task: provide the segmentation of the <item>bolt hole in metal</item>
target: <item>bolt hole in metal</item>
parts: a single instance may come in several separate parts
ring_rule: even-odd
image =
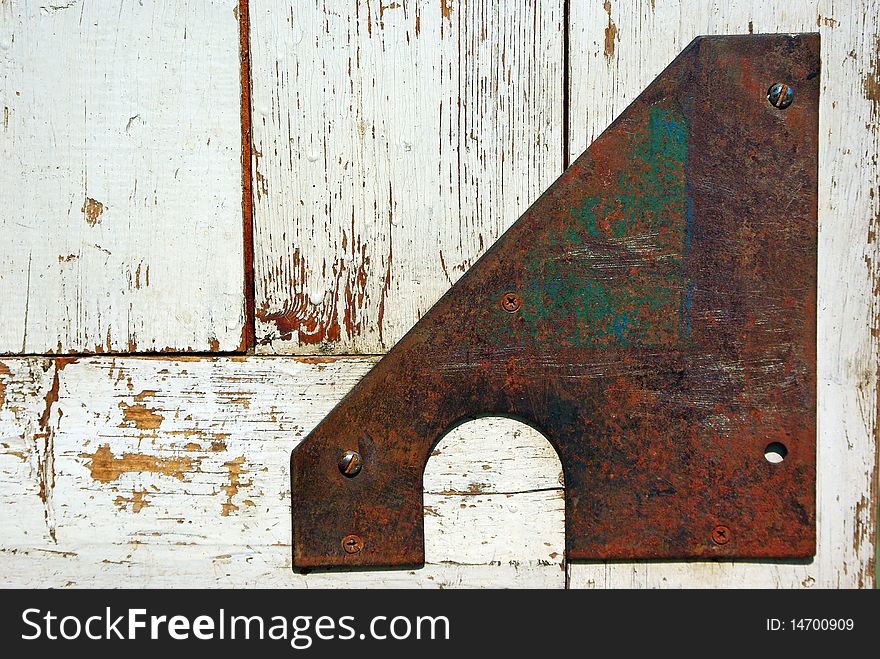
[[[772,442],[765,447],[764,456],[767,461],[773,464],[777,464],[782,462],[788,454],[788,450],[786,446],[779,442]]]
[[[767,98],[771,105],[780,109],[784,109],[791,105],[793,98],[793,89],[789,86],[783,83],[776,83],[768,87]]]

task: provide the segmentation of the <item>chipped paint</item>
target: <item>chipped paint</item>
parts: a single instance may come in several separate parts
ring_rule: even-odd
[[[248,471],[244,466],[245,460],[245,456],[240,456],[232,460],[226,462],[222,465],[229,471],[229,479],[228,484],[222,487],[227,497],[226,501],[222,504],[221,515],[228,516],[239,509],[239,506],[233,503],[233,499],[238,493],[240,488],[252,485],[252,479],[242,483],[241,476]]]
[[[157,390],[151,389],[145,389],[133,397],[136,402],[142,402],[149,398],[155,397],[157,393]]]
[[[7,383],[11,378],[11,372],[6,364],[0,361],[0,409],[2,409],[5,404],[5,400]]]
[[[442,18],[443,18],[451,22],[452,15],[453,11],[453,0],[440,0],[440,9]]]
[[[871,102],[871,115],[874,122],[880,121],[880,35],[875,39],[875,46],[874,51],[871,56],[870,64],[871,68],[866,72],[863,81],[863,87],[865,98]],[[875,122],[874,129],[875,133],[880,127]]]
[[[130,497],[117,496],[114,501],[114,504],[121,510],[127,510],[130,505],[131,508],[131,513],[138,513],[144,508],[150,505],[147,496],[150,494],[145,490],[138,490],[136,489],[132,491],[132,496]]]
[[[111,450],[109,444],[103,444],[92,454],[80,453],[79,457],[89,460],[86,466],[89,470],[93,480],[103,483],[108,483],[116,480],[125,473],[153,473],[168,476],[182,481],[190,472],[197,471],[200,461],[186,456],[162,457],[137,453],[125,453],[120,457],[116,457]]]
[[[165,417],[154,410],[149,408],[143,404],[138,404],[130,405],[121,400],[117,406],[123,411],[123,422],[119,427],[134,427],[143,430],[154,430],[160,427]]]
[[[606,60],[610,62],[614,55],[615,51],[615,41],[619,39],[617,27],[612,19],[612,6],[610,0],[605,0],[603,6],[608,16],[608,24],[605,29],[604,48],[604,53]]]
[[[87,223],[93,227],[100,223],[100,219],[105,209],[104,204],[90,197],[87,197],[81,210],[85,217]]]

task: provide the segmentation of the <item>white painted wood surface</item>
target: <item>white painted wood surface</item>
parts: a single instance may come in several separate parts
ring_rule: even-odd
[[[0,5],[0,190],[4,205],[0,213],[0,353],[36,353],[235,350],[241,342],[244,321],[239,49],[237,1],[83,0],[56,3],[3,1]]]
[[[288,452],[374,363],[372,358],[83,359],[57,370],[50,359],[8,359],[0,364],[0,585],[308,586],[545,586],[600,587],[852,587],[873,585],[877,506],[878,222],[880,215],[880,73],[878,0],[701,3],[689,0],[570,0],[569,151],[575,157],[696,34],[820,30],[823,40],[820,203],[818,556],[811,562],[575,563],[563,568],[562,502],[556,458],[534,431],[493,419],[469,424],[444,440],[426,472],[427,559],[423,570],[297,574],[290,569]],[[258,350],[286,352],[384,352],[557,175],[562,163],[562,2],[401,2],[388,5],[311,1],[302,3],[252,2],[255,245]],[[122,245],[161,245],[165,269],[201,277],[221,276],[207,255],[161,242],[185,215],[137,206],[130,235],[112,234]],[[147,138],[127,157],[148,176],[158,177],[168,163]],[[173,328],[214,329],[203,317],[191,326],[167,309],[152,321]],[[3,243],[0,291],[23,261]],[[95,290],[113,264],[68,280]],[[90,226],[79,219],[50,240],[70,239]],[[216,139],[238,141],[237,114],[233,131],[223,122]],[[16,315],[24,284],[19,280],[7,305]],[[10,26],[8,3],[2,3],[0,31]],[[161,15],[168,21],[185,11],[174,6]],[[161,200],[170,182],[152,182]],[[90,124],[79,140],[107,127]],[[206,245],[230,258],[231,246]],[[222,350],[239,341],[241,324]],[[294,323],[287,339],[278,323]],[[223,114],[214,99],[208,117]],[[94,154],[103,137],[90,138]],[[339,339],[327,335],[336,322]]]
[[[390,3],[273,0],[251,4],[256,330],[259,353],[382,353],[391,347],[562,171],[563,101],[563,0],[512,1],[402,0]]]
[[[818,389],[818,546],[816,559],[809,565],[777,563],[705,563],[571,564],[570,586],[631,587],[734,587],[747,586],[806,587],[873,586],[878,498],[877,448],[878,288],[878,248],[876,238],[880,213],[880,53],[880,2],[869,0],[791,2],[786,0],[738,1],[707,3],[678,0],[630,2],[572,0],[570,22],[570,155],[577,156],[696,35],[820,31],[822,40],[822,81],[820,107]]]
[[[528,426],[505,419],[481,419],[456,428],[441,441],[427,467],[425,481],[426,567],[416,570],[297,573],[291,568],[289,452],[375,362],[368,359],[342,359],[310,363],[289,358],[235,358],[178,361],[130,358],[89,359],[65,365],[59,371],[47,360],[10,360],[0,363],[0,382],[4,392],[0,415],[0,526],[4,535],[0,556],[0,585],[33,586],[415,586],[424,587],[477,586],[564,587],[564,510],[559,459],[547,440]]]

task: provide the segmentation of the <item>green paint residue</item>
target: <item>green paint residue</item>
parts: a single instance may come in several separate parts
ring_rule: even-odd
[[[576,323],[561,323],[568,330],[561,338],[562,344],[577,347],[602,346],[653,346],[674,344],[684,326],[685,283],[682,271],[689,230],[685,176],[687,164],[687,126],[683,116],[674,110],[657,106],[650,108],[645,129],[633,131],[625,158],[627,165],[595,195],[585,198],[572,210],[562,235],[551,241],[551,258],[547,258],[546,245],[536,247],[529,264],[529,280],[524,290],[523,321],[537,339],[543,334],[558,336],[559,319],[573,317]],[[585,253],[595,258],[559,258],[559,250]],[[620,264],[635,253],[634,267],[621,269]],[[661,260],[648,267],[653,255],[661,255]],[[608,266],[600,265],[601,254],[606,254]]]

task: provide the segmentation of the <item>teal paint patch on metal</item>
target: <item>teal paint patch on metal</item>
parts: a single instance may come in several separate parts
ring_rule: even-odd
[[[527,261],[522,328],[537,339],[552,333],[562,345],[577,347],[652,347],[673,345],[688,334],[689,293],[683,270],[687,246],[688,202],[686,185],[688,125],[684,114],[673,105],[651,107],[639,124],[631,126],[631,144],[608,157],[624,159],[628,162],[599,194],[588,196],[570,211],[565,229],[551,245],[538,244]],[[567,333],[559,334],[558,318],[572,316]]]

